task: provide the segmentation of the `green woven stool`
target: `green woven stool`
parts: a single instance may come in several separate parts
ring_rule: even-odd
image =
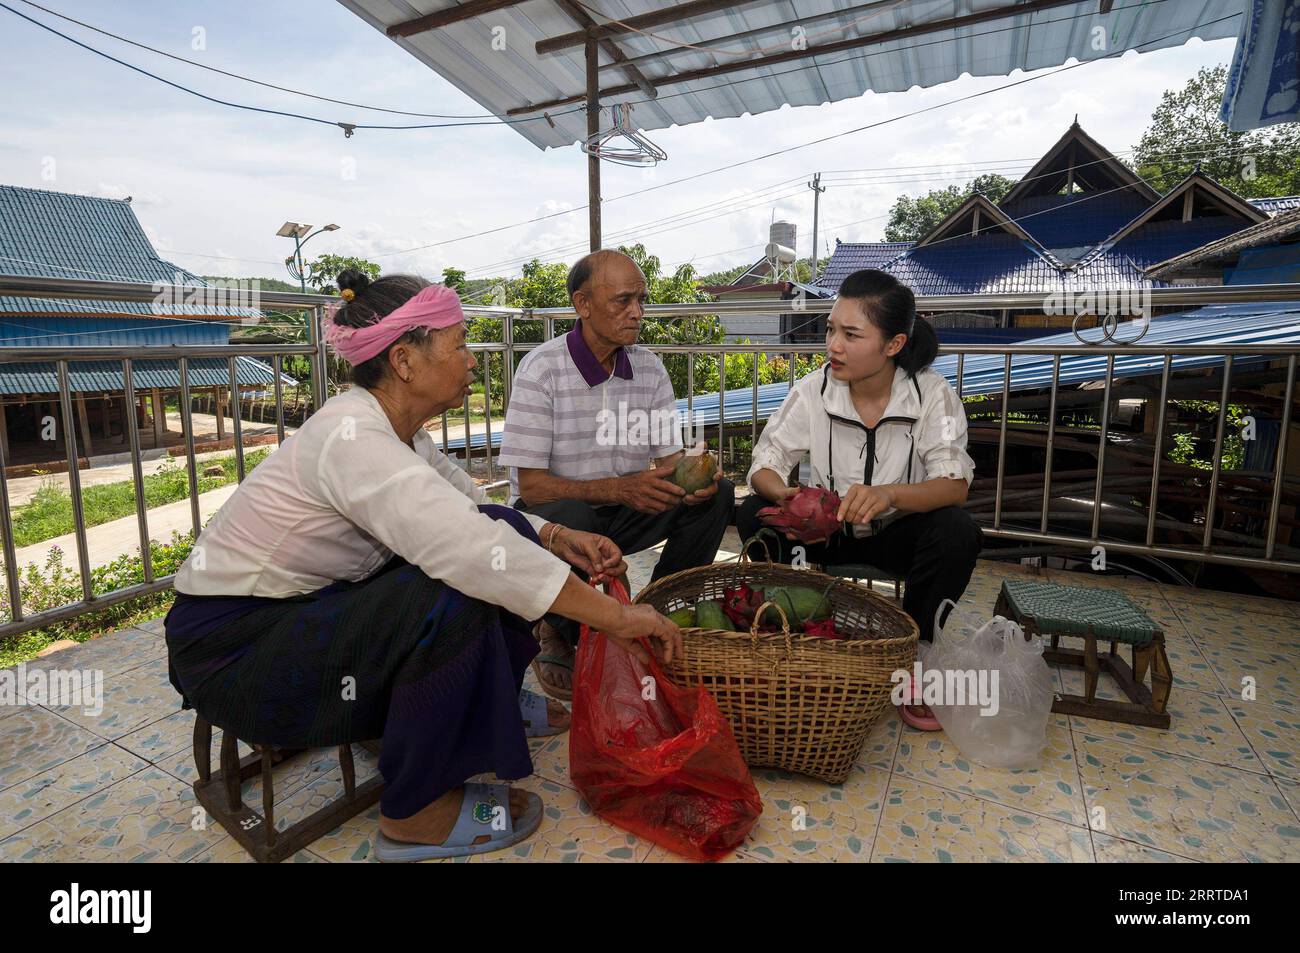
[[[1165,729],[1171,726],[1167,706],[1172,680],[1162,629],[1124,595],[1113,590],[1071,587],[1028,580],[1004,580],[994,612],[1019,623],[1028,635],[1037,634],[1049,643],[1043,657],[1050,663],[1083,668],[1085,695],[1061,694],[1054,700],[1053,712]],[[1098,676],[1103,666],[1128,697],[1128,703],[1096,698]],[[1083,638],[1083,650],[1060,648],[1061,636]],[[1119,656],[1120,643],[1131,646],[1132,666]],[[1097,640],[1110,643],[1108,652],[1098,653]],[[1151,676],[1151,688],[1145,685],[1148,670]]]

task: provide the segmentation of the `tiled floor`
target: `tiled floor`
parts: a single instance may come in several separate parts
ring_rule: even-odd
[[[1053,715],[1040,767],[1031,771],[996,771],[971,763],[941,733],[927,734],[904,727],[890,711],[877,723],[849,780],[837,787],[767,769],[754,771],[765,813],[733,861],[833,860],[848,861],[1294,861],[1300,859],[1300,618],[1294,604],[1047,570],[1041,577],[1077,585],[1120,586],[1165,627],[1175,679],[1168,732]],[[191,713],[182,712],[167,681],[164,646],[156,620],[33,663],[43,668],[99,668],[105,673],[105,709],[98,717],[73,709],[0,706],[0,860],[247,861],[242,849],[199,811],[192,794]],[[473,861],[673,861],[676,856],[594,817],[569,781],[567,735],[533,742],[535,775],[521,784],[543,797],[547,812],[539,833],[513,850],[477,857]],[[339,793],[343,782],[332,750],[297,757],[276,770],[277,824],[292,823]],[[294,861],[371,861],[377,807],[318,840]],[[978,624],[990,615],[1002,578],[1036,570],[983,561],[948,626]],[[654,553],[632,559],[634,590],[647,582]],[[359,778],[374,774],[375,758],[357,747]],[[1055,672],[1065,690],[1078,690],[1079,674]],[[245,785],[245,801],[260,804],[259,783]]]

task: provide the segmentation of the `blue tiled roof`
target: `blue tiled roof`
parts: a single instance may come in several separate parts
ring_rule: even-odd
[[[1045,247],[1052,250],[1079,249],[1094,246],[1119,230],[1143,212],[1149,205],[1140,198],[1128,191],[1110,194],[1029,196],[998,206]],[[1064,258],[1078,258],[1078,255],[1060,254]]]
[[[867,268],[885,270],[889,263],[912,247],[913,242],[883,242],[879,243],[838,243],[817,282],[822,287],[837,289],[846,277],[855,271]]]
[[[1249,199],[1250,204],[1271,215],[1300,208],[1300,196],[1285,196],[1283,197],[1269,197]]]
[[[48,277],[206,286],[201,278],[158,256],[144,232],[129,203],[125,201],[12,186],[0,185],[0,273],[34,277]],[[89,314],[119,314],[156,316],[149,303],[0,297],[0,312],[60,315]],[[168,312],[210,316],[254,316],[258,313],[245,309],[184,305],[168,308]]]
[[[1024,217],[1018,223],[1057,258],[1069,258],[1066,268],[1046,259],[1030,244],[1003,232],[990,231],[934,243],[915,250],[910,243],[839,243],[817,284],[834,292],[848,275],[861,268],[877,268],[892,273],[919,295],[1022,293],[1045,293],[1072,288],[1166,286],[1167,282],[1152,282],[1141,273],[1146,268],[1248,227],[1242,220],[1226,216],[1205,216],[1188,221],[1164,220],[1144,224],[1112,246],[1103,243],[1144,211],[1144,202],[1118,198],[1122,193],[1081,202],[1081,195],[1032,197],[1013,202],[1008,214]],[[1051,209],[1047,214],[1032,215],[1034,210]]]

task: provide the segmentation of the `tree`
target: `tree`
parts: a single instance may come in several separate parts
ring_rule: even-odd
[[[459,269],[452,267],[447,267],[442,270],[443,285],[457,292],[457,294],[463,296],[466,289],[466,274],[464,270]]]
[[[1136,148],[1130,164],[1153,188],[1165,193],[1197,168],[1223,185],[1246,197],[1300,194],[1300,125],[1288,123],[1247,132],[1231,132],[1218,116],[1226,85],[1227,67],[1202,68],[1183,88],[1166,90]]]
[[[354,268],[364,273],[372,280],[378,279],[382,268],[377,264],[361,258],[328,254],[321,254],[313,261],[307,264],[307,284],[317,293],[334,295],[339,293],[333,282],[342,271],[348,268]]]
[[[922,196],[915,198],[905,195],[899,197],[891,209],[885,231],[885,240],[891,242],[913,242],[920,239],[977,191],[993,202],[998,202],[1014,184],[1011,180],[994,172],[980,176],[963,188],[954,185],[938,190],[933,190]]]

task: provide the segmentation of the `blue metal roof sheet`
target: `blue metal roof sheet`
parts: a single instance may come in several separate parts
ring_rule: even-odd
[[[22,362],[0,364],[0,394],[55,394],[59,391],[57,369],[53,362]],[[125,386],[120,361],[74,361],[69,363],[69,387],[72,392],[122,392]],[[178,362],[163,360],[138,360],[133,363],[133,383],[137,391],[153,389],[178,390],[181,385]],[[230,381],[227,360],[219,358],[196,358],[189,361],[188,376],[191,388],[214,386],[229,386]],[[262,361],[249,357],[236,357],[236,376],[241,385],[270,385],[274,383],[274,370]],[[291,377],[281,374],[282,383],[290,385],[295,383]]]
[[[0,185],[0,272],[22,276],[174,284],[198,287],[210,287],[200,277],[158,256],[127,201],[4,185]],[[150,303],[0,296],[0,313],[39,315],[94,314],[160,316]],[[260,312],[247,308],[180,303],[166,305],[166,313],[218,317],[260,317]]]

